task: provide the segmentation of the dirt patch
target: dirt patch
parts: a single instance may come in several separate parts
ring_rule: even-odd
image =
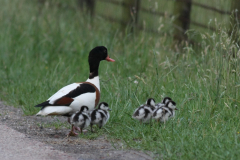
[[[113,147],[109,141],[103,136],[93,140],[84,139],[79,137],[67,137],[69,130],[69,125],[66,121],[66,118],[62,117],[50,117],[28,116],[24,116],[22,110],[20,109],[4,105],[0,100],[0,119],[1,123],[6,125],[20,132],[25,134],[28,138],[42,142],[58,150],[73,154],[75,158],[77,156],[79,160],[88,159],[124,159],[133,160],[137,159],[139,160],[152,159],[151,157],[141,152],[132,150],[120,150],[121,146]],[[60,126],[53,126],[59,124],[59,121],[62,125]]]

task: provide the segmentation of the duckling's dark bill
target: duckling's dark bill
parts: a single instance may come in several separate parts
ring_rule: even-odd
[[[111,57],[107,56],[106,60],[110,62],[115,62],[115,60],[110,58]]]

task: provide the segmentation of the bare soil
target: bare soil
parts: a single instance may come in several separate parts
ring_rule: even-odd
[[[64,152],[69,153],[75,157],[80,160],[87,159],[92,159],[96,160],[101,159],[113,159],[113,160],[117,159],[121,160],[125,159],[132,160],[141,160],[152,159],[150,156],[140,151],[130,150],[123,150],[122,146],[118,145],[113,147],[106,137],[102,136],[92,140],[81,138],[80,136],[70,137],[66,137],[69,131],[69,127],[64,127],[68,125],[65,117],[50,117],[28,116],[24,116],[22,110],[18,108],[13,107],[4,105],[4,103],[0,101],[0,120],[1,124],[4,124],[15,130],[24,134],[30,139],[41,142],[56,149]],[[61,126],[57,129],[52,125],[48,124],[57,124],[59,121],[66,125]]]

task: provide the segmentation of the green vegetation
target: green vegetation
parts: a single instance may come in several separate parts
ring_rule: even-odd
[[[109,103],[112,110],[110,119],[106,126],[97,133],[90,134],[82,138],[94,138],[103,134],[115,144],[119,142],[123,143],[125,148],[133,148],[141,150],[152,151],[152,156],[161,159],[240,159],[240,127],[239,114],[240,98],[239,94],[240,80],[240,67],[238,45],[232,44],[226,30],[218,24],[219,30],[215,33],[189,31],[190,37],[195,37],[200,42],[193,47],[186,43],[182,50],[180,46],[174,46],[171,37],[166,35],[162,36],[141,32],[137,35],[125,35],[118,32],[117,26],[107,22],[98,15],[93,21],[87,18],[77,11],[73,4],[69,4],[72,8],[65,6],[57,7],[48,3],[41,10],[36,2],[27,0],[13,1],[1,0],[0,4],[2,8],[0,14],[0,98],[7,103],[16,107],[21,107],[26,115],[35,115],[39,109],[33,106],[45,100],[62,87],[73,82],[85,81],[88,77],[89,71],[87,57],[90,50],[97,45],[107,46],[111,57],[117,61],[115,63],[101,62],[100,68],[101,90],[101,100]],[[141,125],[131,118],[134,109],[151,97],[160,102],[164,96],[170,96],[176,101],[178,110],[175,118],[160,126],[155,123]]]

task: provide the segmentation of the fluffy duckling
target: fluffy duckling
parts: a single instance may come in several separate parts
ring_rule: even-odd
[[[105,102],[101,102],[98,106],[98,108],[92,111],[91,114],[91,125],[90,123],[91,128],[91,132],[93,132],[92,127],[94,124],[98,125],[98,126],[101,130],[101,126],[102,127],[106,124],[110,117],[109,111],[111,111],[111,109],[109,108],[107,103]]]
[[[172,101],[168,101],[165,107],[166,107],[170,110],[171,114],[169,117],[170,118],[175,116],[175,110],[179,110],[176,108],[176,102],[175,102],[171,100]]]
[[[147,104],[144,104],[137,108],[134,112],[132,118],[133,118],[140,121],[140,123],[148,123],[150,120],[152,116],[152,113],[155,109],[155,100],[153,98],[149,98],[146,103]]]
[[[163,107],[167,102],[173,100],[169,97],[165,97],[162,101],[162,102],[156,104],[155,107],[158,108]]]
[[[170,118],[175,116],[175,110],[179,110],[176,107],[176,103],[173,101],[171,100],[169,101],[162,107],[156,109],[153,113],[153,118],[156,119],[157,122],[162,121],[160,122],[165,122]]]
[[[91,122],[91,118],[88,113],[89,109],[87,106],[81,106],[80,111],[77,112],[73,114],[70,118],[70,122],[72,125],[72,129],[69,134],[70,135],[77,135],[79,134],[75,132],[75,129],[80,131],[82,133],[83,128],[85,128],[89,126]]]

